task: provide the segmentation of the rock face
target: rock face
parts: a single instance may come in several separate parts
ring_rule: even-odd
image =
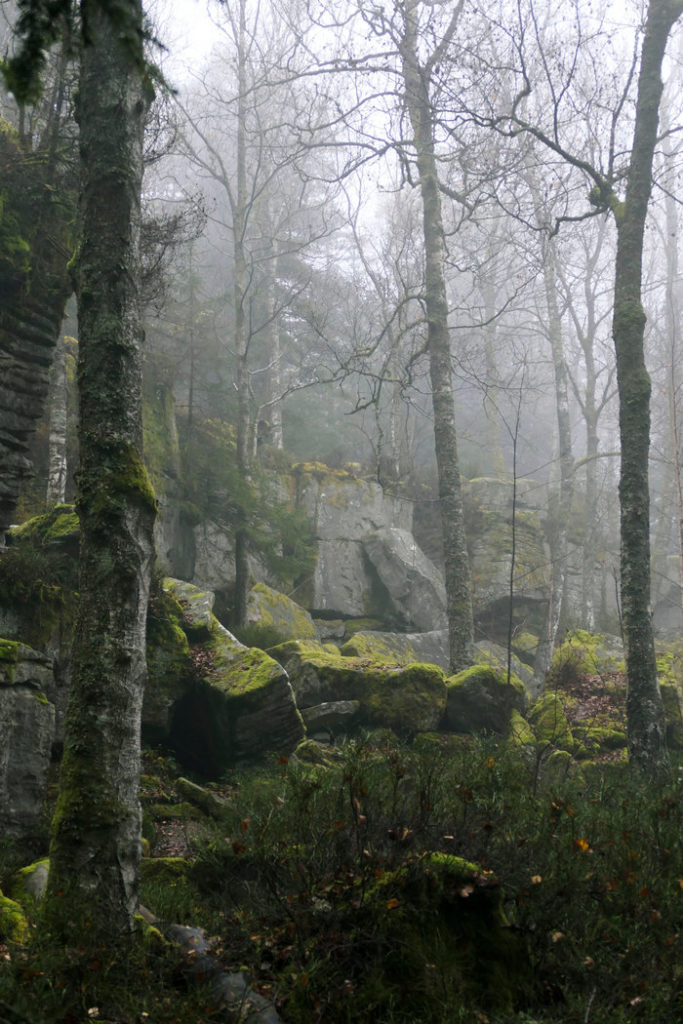
[[[367,535],[392,527],[410,531],[412,524],[412,504],[404,500],[387,494],[377,482],[354,478],[348,474],[321,473],[309,474],[302,472],[299,491],[299,504],[312,522],[318,548],[318,559],[313,580],[310,606],[318,612],[333,613],[351,617],[359,617],[372,613],[373,601],[382,600],[374,591],[374,582],[366,561],[364,539]]]
[[[55,710],[45,694],[53,682],[52,663],[49,659],[21,643],[0,640],[0,833],[17,838],[31,837],[39,827],[55,728]]]
[[[420,549],[409,531],[395,527],[388,527],[365,535],[363,542],[364,550],[388,595],[395,617],[409,628],[424,631],[447,628],[445,587],[441,575],[433,564]]]

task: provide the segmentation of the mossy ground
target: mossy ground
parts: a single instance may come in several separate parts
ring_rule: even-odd
[[[251,984],[274,1003],[284,1024],[348,1024],[370,1020],[394,1024],[529,1024],[583,1022],[589,1005],[591,1024],[677,1023],[683,1009],[683,985],[680,973],[680,864],[675,854],[683,822],[683,802],[676,785],[639,786],[622,765],[606,765],[587,776],[570,766],[551,786],[536,786],[536,765],[502,742],[431,734],[410,746],[385,739],[355,741],[314,766],[293,760],[231,773],[207,791],[221,799],[222,816],[153,822],[141,901],[163,920],[204,927],[213,938],[217,957],[228,972],[247,968]],[[113,961],[107,952],[62,951],[61,957],[14,945],[0,961],[0,999],[40,1024],[87,1021],[94,1006],[102,1020],[188,1024],[225,1020],[205,989],[196,989],[182,976],[180,956],[162,944],[140,941],[127,959]],[[181,804],[176,766],[158,750],[145,753],[142,783],[145,804]],[[8,882],[0,859],[0,885]],[[28,907],[29,929],[38,920]]]

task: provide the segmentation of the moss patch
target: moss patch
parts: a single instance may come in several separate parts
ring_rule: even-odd
[[[0,889],[0,939],[11,943],[24,944],[29,939],[29,928],[27,919],[19,903],[3,895]]]
[[[564,702],[558,693],[551,691],[542,695],[530,709],[528,713],[528,720],[533,729],[538,744],[545,746],[553,746],[570,752],[574,750],[575,743],[569,721],[565,712]]]
[[[513,674],[508,682],[506,674],[489,666],[475,665],[448,679],[448,695],[445,720],[445,727],[453,731],[466,733],[489,732],[504,734],[509,730],[512,711],[523,712],[526,706],[526,692],[523,682]]]

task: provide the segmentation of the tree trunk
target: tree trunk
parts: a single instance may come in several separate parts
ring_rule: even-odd
[[[244,482],[245,492],[250,486],[252,449],[248,359],[249,337],[246,306],[249,287],[249,271],[245,246],[249,200],[247,185],[246,151],[247,53],[246,28],[246,0],[239,0],[239,18],[237,55],[238,69],[238,91],[236,153],[236,195],[232,211],[233,228],[235,332],[234,342],[236,363],[237,415],[236,433],[237,465]],[[250,582],[249,573],[247,515],[246,508],[239,509],[235,535],[235,572],[234,619],[237,626],[245,626],[247,619],[247,607]]]
[[[66,352],[64,338],[58,341],[55,349],[50,384],[48,455],[48,477],[46,497],[47,506],[64,503],[66,491],[67,467],[67,391],[66,368]]]
[[[563,345],[561,320],[557,300],[558,280],[555,247],[552,239],[546,238],[542,244],[541,253],[548,320],[548,337],[553,362],[559,457],[559,491],[556,501],[550,503],[550,541],[551,565],[550,595],[547,606],[543,633],[540,637],[534,665],[534,676],[537,682],[542,682],[551,665],[563,608],[568,558],[568,527],[573,497],[573,460],[569,401],[568,374]]]
[[[435,150],[433,116],[429,93],[429,78],[418,59],[417,0],[406,0],[404,29],[400,47],[406,104],[414,135],[419,183],[422,202],[425,257],[425,303],[428,326],[428,344],[441,519],[443,536],[451,671],[458,671],[471,665],[473,657],[473,620],[469,564],[464,525],[463,502],[459,468],[447,302],[444,270],[445,249],[440,194]]]
[[[644,360],[644,331],[646,319],[641,299],[643,236],[652,183],[652,163],[657,134],[659,105],[662,93],[661,68],[670,29],[683,10],[680,0],[650,0],[641,56],[634,137],[624,203],[613,202],[617,231],[617,245],[613,326],[618,381],[621,460],[619,489],[621,518],[621,600],[626,649],[628,687],[627,708],[630,759],[634,767],[651,776],[667,765],[663,708],[658,684],[650,603],[650,536],[648,462],[650,422],[650,380]]]
[[[139,307],[139,245],[143,123],[146,103],[135,51],[139,45],[141,18],[140,0],[118,2],[126,21],[115,29],[98,0],[82,0],[83,44],[80,87],[80,208],[81,242],[75,270],[79,318],[80,456],[78,509],[81,523],[80,601],[73,656],[74,669],[67,713],[65,745],[50,851],[51,868],[45,906],[45,925],[52,941],[82,947],[107,946],[131,933],[138,899],[141,816],[138,795],[141,708],[145,678],[145,625],[153,550],[152,536],[156,502],[142,460],[141,393],[141,325]]]

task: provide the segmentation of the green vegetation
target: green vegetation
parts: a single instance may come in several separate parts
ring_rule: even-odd
[[[504,741],[428,735],[408,746],[384,737],[363,738],[333,752],[306,741],[299,756],[264,767],[233,772],[204,792],[215,796],[210,815],[172,816],[187,788],[173,763],[155,750],[145,754],[142,787],[151,857],[143,859],[142,904],[164,921],[203,927],[213,938],[216,954],[227,972],[245,970],[253,987],[273,1002],[285,1024],[351,1024],[356,1021],[421,1024],[464,1022],[557,1024],[588,1019],[594,1024],[675,1023],[683,1010],[683,984],[680,972],[681,861],[676,857],[683,820],[681,792],[672,784],[639,786],[621,764],[608,764],[586,776],[577,774],[566,751],[561,772],[547,769],[539,786],[538,763]],[[25,901],[26,922],[0,962],[0,999],[39,1024],[88,1020],[88,1011],[97,1006],[101,1020],[178,1022],[225,1020],[206,988],[186,984],[180,953],[164,941],[137,939],[131,957],[115,966],[109,957],[65,951],[60,962],[29,944],[37,911],[33,901]],[[11,885],[17,862],[6,849],[0,862],[0,884],[20,903]],[[54,985],[56,966],[64,981]],[[312,765],[311,747],[321,752]]]

